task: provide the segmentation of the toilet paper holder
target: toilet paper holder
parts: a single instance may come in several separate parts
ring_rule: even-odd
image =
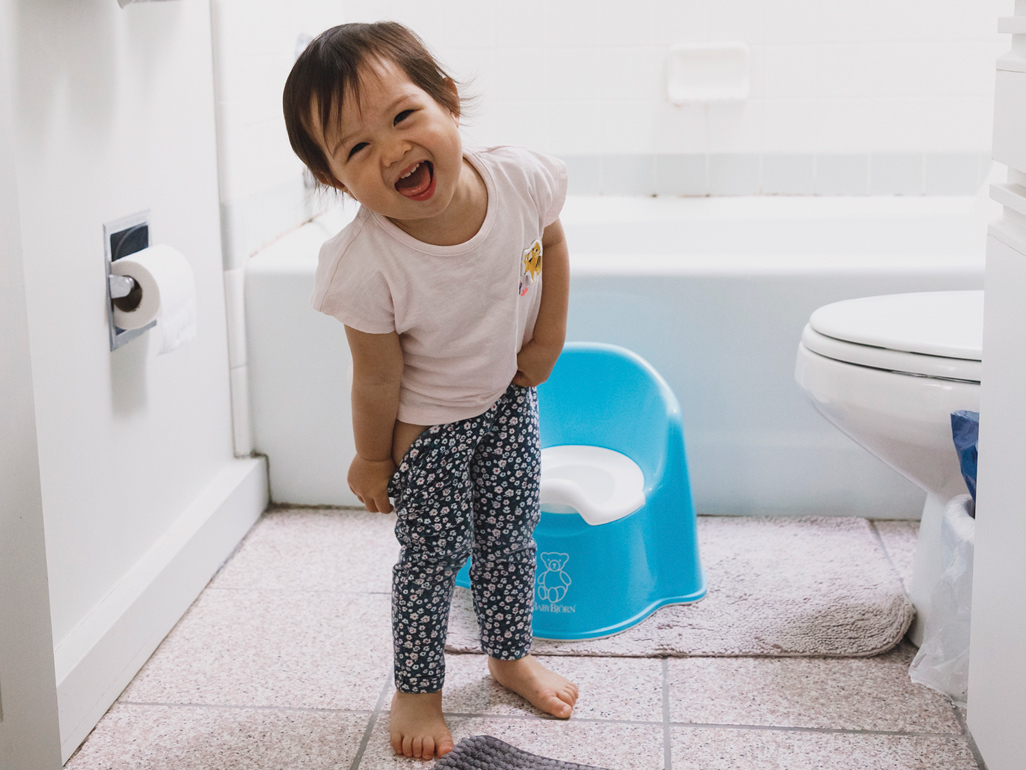
[[[136,281],[129,277],[113,274],[111,269],[112,263],[118,259],[131,255],[149,247],[149,219],[150,211],[146,210],[104,224],[104,239],[106,270],[107,312],[111,352],[157,325],[155,320],[138,329],[126,330],[117,327],[114,321],[114,307],[124,310],[130,310],[139,305],[142,292]]]

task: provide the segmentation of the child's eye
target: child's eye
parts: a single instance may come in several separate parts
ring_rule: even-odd
[[[360,142],[353,146],[348,155],[346,159],[351,159],[359,150],[368,145],[366,142]]]
[[[396,125],[412,114],[413,110],[404,110],[397,115],[394,120],[393,125]]]

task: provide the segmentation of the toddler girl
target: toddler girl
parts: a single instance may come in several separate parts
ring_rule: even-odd
[[[396,692],[391,709],[390,739],[395,752],[424,759],[446,754],[454,745],[440,708],[447,622],[456,573],[472,554],[472,597],[492,678],[551,715],[569,718],[577,697],[577,687],[529,656],[535,565],[533,530],[539,518],[540,459],[536,386],[549,376],[564,343],[568,290],[568,253],[558,217],[566,192],[566,167],[558,160],[518,148],[463,149],[459,129],[461,110],[457,87],[412,32],[397,23],[345,24],[321,34],[298,59],[285,85],[284,114],[292,147],[318,181],[356,199],[361,205],[354,221],[321,248],[313,299],[315,308],[343,321],[354,365],[352,404],[357,455],[349,468],[348,485],[369,511],[388,513],[395,499],[400,557],[393,571],[392,611]]]

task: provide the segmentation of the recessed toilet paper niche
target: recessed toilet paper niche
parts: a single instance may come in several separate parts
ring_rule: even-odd
[[[668,101],[677,106],[690,103],[734,102],[746,100],[750,94],[750,48],[745,42],[727,42],[723,43],[697,43],[677,44],[670,47],[666,60],[666,93]]]

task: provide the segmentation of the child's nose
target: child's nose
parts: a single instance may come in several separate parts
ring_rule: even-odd
[[[400,138],[396,138],[388,142],[383,149],[383,163],[387,166],[391,166],[402,161],[407,154],[410,148],[408,142]]]

